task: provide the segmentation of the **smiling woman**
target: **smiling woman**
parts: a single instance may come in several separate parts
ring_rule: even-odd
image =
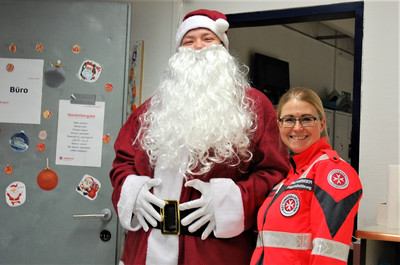
[[[282,141],[289,148],[291,168],[286,178],[273,189],[261,207],[258,213],[257,226],[259,233],[257,241],[257,245],[250,264],[346,264],[348,257],[354,223],[354,218],[357,212],[362,194],[362,187],[356,171],[333,151],[326,138],[326,121],[322,103],[318,95],[311,89],[299,87],[290,89],[280,99],[277,110],[279,130]]]
[[[301,153],[321,138],[321,136],[326,136],[326,121],[321,101],[318,95],[314,92],[305,88],[295,88],[290,90],[282,96],[278,106],[277,113],[279,119],[278,123],[280,131],[281,138],[285,145],[295,154]]]

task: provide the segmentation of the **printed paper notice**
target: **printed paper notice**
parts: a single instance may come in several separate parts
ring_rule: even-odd
[[[0,58],[0,123],[40,124],[41,114],[42,89],[43,77],[43,59],[24,59]]]
[[[69,100],[60,100],[59,105],[59,112],[57,138],[56,163],[58,165],[83,166],[94,167],[101,167],[102,149],[102,141],[104,122],[104,118],[105,102],[97,102],[93,105],[71,104]]]

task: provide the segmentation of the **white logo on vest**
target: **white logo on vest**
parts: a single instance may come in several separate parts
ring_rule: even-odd
[[[297,213],[298,209],[299,209],[300,203],[299,197],[295,194],[289,194],[285,196],[282,201],[280,207],[281,214],[287,217],[290,217]]]
[[[338,189],[344,189],[348,187],[349,183],[349,181],[347,176],[343,171],[336,169],[338,170],[332,170],[328,175],[328,181],[330,185]]]

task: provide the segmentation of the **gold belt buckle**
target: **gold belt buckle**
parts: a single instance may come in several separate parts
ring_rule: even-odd
[[[180,214],[178,206],[179,206],[179,201],[175,200],[164,200],[166,203],[164,207],[160,209],[160,214],[162,219],[161,224],[161,230],[162,234],[173,235],[179,235],[180,233]]]

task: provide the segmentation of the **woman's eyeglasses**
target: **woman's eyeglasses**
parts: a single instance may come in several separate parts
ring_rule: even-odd
[[[316,120],[321,120],[321,118],[313,117],[303,117],[301,118],[280,118],[279,121],[281,126],[285,128],[293,128],[295,125],[297,121],[299,121],[301,126],[304,127],[310,127],[314,126]]]

